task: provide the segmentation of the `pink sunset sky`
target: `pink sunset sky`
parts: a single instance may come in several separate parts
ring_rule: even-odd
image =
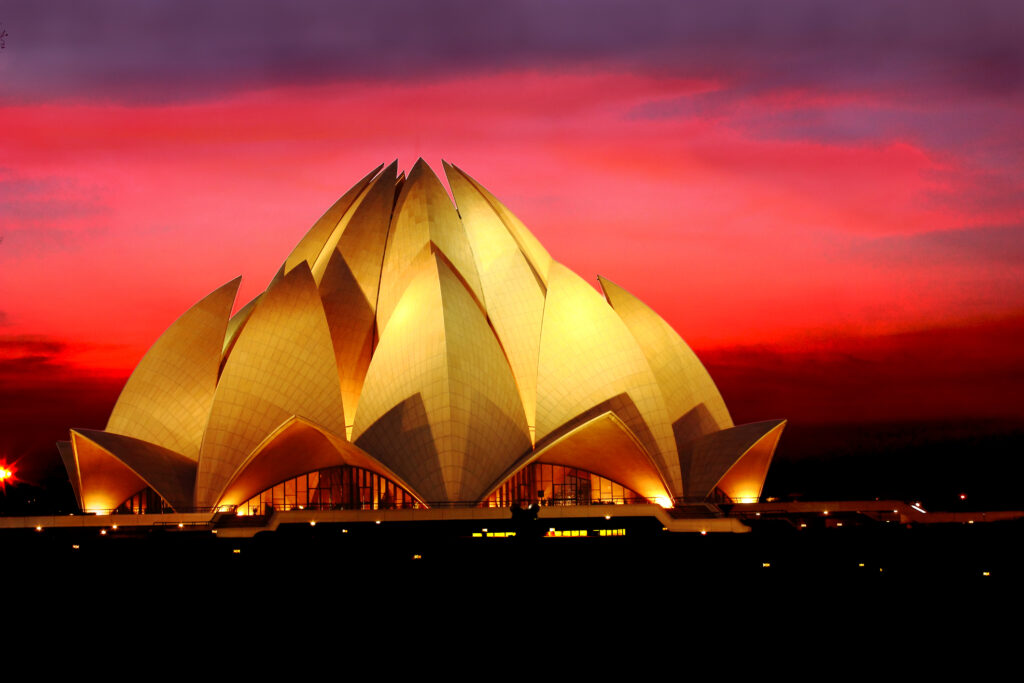
[[[124,379],[161,331],[191,304],[236,275],[244,276],[236,308],[263,290],[291,248],[326,208],[367,171],[396,157],[404,170],[421,156],[439,173],[442,157],[464,168],[517,214],[557,259],[593,282],[598,273],[631,290],[665,318],[703,357],[738,422],[780,417],[806,422],[1024,417],[1024,5],[1018,2],[943,3],[581,2],[384,2],[348,7],[343,3],[34,3],[0,0],[0,22],[7,33],[0,54],[0,397],[0,451],[10,457],[45,451],[72,426],[101,427]]]

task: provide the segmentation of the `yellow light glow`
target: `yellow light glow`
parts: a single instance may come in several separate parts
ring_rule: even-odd
[[[38,525],[35,527],[36,531],[42,531],[42,526],[38,526]]]
[[[107,534],[107,530],[106,529],[102,529],[100,532],[101,535],[105,535]]]
[[[860,567],[864,567],[865,565],[865,563],[859,563],[858,566]]]
[[[217,534],[218,532],[219,531],[215,529],[213,530],[212,531],[213,534]]]
[[[311,520],[309,523],[311,527],[315,527],[316,526],[316,522],[315,520]]]
[[[184,526],[184,524],[183,523],[179,523],[178,526],[178,528],[183,528]]]
[[[611,516],[609,515],[605,515],[605,519],[608,520],[612,519],[611,518]]]
[[[982,572],[982,575],[988,577],[986,576],[990,576],[990,572],[989,571],[986,571]]]
[[[240,554],[240,549],[236,548],[234,549],[233,550],[233,554]]]
[[[414,554],[413,557],[414,560],[417,560],[422,559],[422,555],[418,554]]]
[[[73,543],[72,548],[76,550],[79,549],[80,546],[78,544],[74,544]]]
[[[734,501],[739,504],[749,504],[756,503],[758,499],[756,494],[752,494],[748,492],[745,492],[734,498]]]
[[[807,524],[805,523],[801,523],[800,526],[800,528],[806,528],[807,526]]]
[[[552,537],[563,537],[567,538],[576,537],[588,537],[588,530],[552,530],[545,536]],[[508,535],[514,535],[511,531]]]
[[[115,524],[111,526],[113,530],[117,530],[118,529],[118,525]]]
[[[670,509],[674,507],[673,503],[671,499],[667,497],[662,496],[655,498],[655,502],[661,507],[666,509]]]
[[[701,530],[700,533],[702,536],[706,536],[707,535],[707,531],[705,530]]]
[[[381,520],[376,520],[375,523],[376,524],[378,525],[381,524]]]
[[[771,567],[771,564],[768,562],[763,562],[762,565],[763,568],[767,568]]]

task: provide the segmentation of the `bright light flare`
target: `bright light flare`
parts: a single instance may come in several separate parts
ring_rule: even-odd
[[[0,460],[0,491],[6,491],[6,487],[8,483],[13,484],[19,481],[16,475],[18,473],[14,463],[9,463],[5,460]]]
[[[662,496],[655,498],[655,502],[660,506],[665,509],[670,509],[674,507],[674,503],[671,498],[666,497]]]

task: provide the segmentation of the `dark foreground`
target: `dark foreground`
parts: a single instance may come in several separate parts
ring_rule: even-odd
[[[617,519],[610,525],[624,531],[622,536],[596,536],[605,520],[580,521],[588,537],[545,538],[547,523],[496,526],[488,531],[516,531],[516,537],[473,537],[482,530],[470,522],[289,525],[248,538],[227,538],[205,531],[169,529],[86,529],[4,530],[0,536],[5,585],[45,591],[69,590],[86,585],[92,591],[154,593],[208,593],[220,601],[240,591],[254,596],[337,590],[385,596],[405,593],[415,600],[417,588],[484,597],[511,587],[543,591],[550,600],[578,600],[567,596],[602,594],[637,600],[715,601],[714,595],[692,590],[696,585],[713,592],[820,585],[908,587],[936,581],[959,586],[1016,584],[1024,580],[1023,524],[1019,521],[972,524],[899,525],[885,524],[800,529],[779,520],[756,522],[748,534],[680,534],[664,532],[654,519]]]

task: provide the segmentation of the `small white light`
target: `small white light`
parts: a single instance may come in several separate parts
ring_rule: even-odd
[[[316,526],[316,522],[315,520],[311,520],[309,523],[311,527],[315,527]]]

